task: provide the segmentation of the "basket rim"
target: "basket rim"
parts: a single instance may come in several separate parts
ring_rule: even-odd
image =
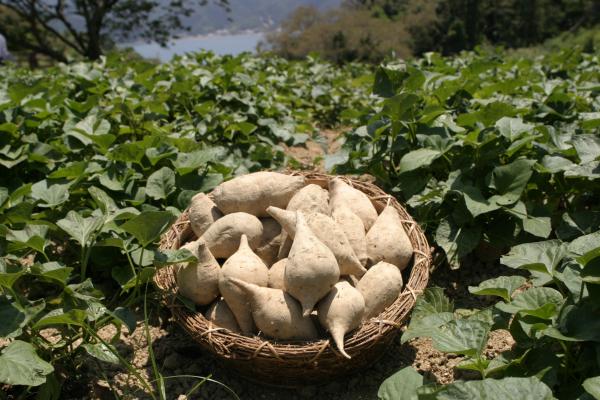
[[[266,338],[256,335],[248,336],[215,326],[198,311],[193,311],[177,300],[177,285],[175,281],[175,266],[169,266],[159,269],[154,278],[155,283],[162,293],[164,302],[171,311],[175,320],[191,337],[216,356],[232,360],[251,360],[257,358],[266,358],[292,364],[317,366],[323,358],[335,358],[350,361],[342,356],[329,338],[321,338],[315,341],[286,341]],[[366,194],[371,200],[379,213],[388,203],[395,207],[401,216],[403,225],[413,246],[413,255],[412,262],[404,271],[410,270],[409,278],[395,302],[377,316],[366,321],[359,327],[345,336],[345,349],[349,354],[354,355],[383,341],[389,340],[391,335],[396,334],[414,306],[418,294],[422,293],[427,285],[431,263],[431,250],[423,232],[417,223],[401,204],[393,196],[386,193],[373,183],[360,181],[352,177],[301,171],[282,171],[281,173],[297,176],[305,176],[307,184],[314,183],[324,186],[331,179],[337,177]],[[162,237],[159,245],[160,249],[176,249],[196,235],[191,231],[187,208]]]

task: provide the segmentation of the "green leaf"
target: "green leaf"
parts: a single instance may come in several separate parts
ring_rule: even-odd
[[[327,154],[325,157],[325,171],[333,171],[336,166],[346,164],[350,159],[350,152],[346,149],[341,149],[335,153],[331,154]]]
[[[191,172],[199,170],[202,167],[206,167],[209,162],[215,161],[218,156],[218,151],[212,150],[198,150],[193,152],[187,153],[180,152],[172,163],[180,175],[184,175]]]
[[[536,377],[520,378],[511,377],[498,380],[494,379],[485,379],[478,381],[457,381],[447,385],[439,386],[434,389],[429,391],[424,390],[419,392],[419,400],[471,400],[476,399],[519,400],[554,400],[551,389],[543,383]]]
[[[40,358],[36,353],[34,347],[30,344],[19,340],[15,340],[8,345],[2,352],[0,356],[0,382],[11,385],[39,386],[46,381],[46,376],[54,371],[53,366]]]
[[[437,244],[443,248],[446,254],[450,266],[454,269],[459,267],[461,259],[475,249],[481,240],[482,235],[481,226],[460,226],[456,225],[449,220],[445,219],[440,222],[436,231],[435,238]]]
[[[497,303],[495,307],[504,312],[512,314],[520,313],[524,315],[528,315],[544,319],[550,319],[556,315],[558,308],[563,304],[564,299],[560,292],[554,289],[546,287],[535,287],[527,290],[516,295],[514,299],[509,303]]]
[[[97,359],[101,361],[117,365],[120,363],[119,358],[113,353],[117,350],[111,345],[110,349],[102,343],[91,344],[87,343],[82,345],[88,354]]]
[[[24,269],[20,266],[16,267],[14,266],[10,266],[0,258],[0,286],[4,287],[11,290],[15,282],[25,273]]]
[[[425,288],[424,293],[417,298],[412,314],[412,319],[419,319],[434,314],[447,312],[451,313],[453,310],[453,304],[449,298],[444,294],[444,290],[439,287]]]
[[[58,262],[46,262],[48,263],[41,264],[37,263],[31,266],[30,271],[31,275],[36,275],[65,285],[73,269],[74,268],[66,267],[62,264]]]
[[[65,202],[69,199],[69,186],[65,184],[49,184],[47,180],[42,180],[32,185],[31,190],[31,194],[32,198],[40,202],[37,206],[49,208],[53,208]]]
[[[498,199],[498,203],[506,205],[511,204],[520,199],[521,195],[530,179],[533,171],[531,167],[535,164],[535,160],[519,159],[512,163],[494,168],[492,175],[491,186],[496,189],[498,193],[503,196]]]
[[[524,230],[529,233],[533,235],[541,238],[545,238],[549,237],[552,231],[551,221],[551,217],[531,217],[529,216],[522,221]]]
[[[402,369],[383,381],[378,390],[377,397],[382,400],[417,400],[417,395],[416,391],[423,383],[423,377],[413,368],[409,366]]]
[[[135,314],[128,308],[121,307],[117,307],[112,313],[108,313],[112,315],[127,326],[129,333],[131,334],[135,331],[137,319]]]
[[[587,163],[596,160],[600,157],[600,137],[595,134],[579,134],[573,136],[572,141],[573,145],[577,152],[582,163]]]
[[[503,117],[496,121],[495,126],[498,130],[500,134],[508,139],[512,142],[521,137],[525,133],[531,132],[536,126],[530,124],[524,123],[522,119],[518,118]]]
[[[403,156],[400,162],[399,169],[401,173],[409,172],[413,170],[431,165],[432,162],[444,154],[438,150],[434,150],[425,148],[414,150],[408,153]]]
[[[490,328],[490,324],[480,320],[467,320],[459,319],[450,322],[437,328],[435,332],[431,337],[435,348],[440,351],[466,355],[472,357],[476,357],[480,355],[486,345]]]
[[[491,212],[500,208],[498,204],[485,198],[477,187],[465,184],[458,178],[451,186],[452,190],[462,196],[466,207],[473,217],[476,217]]]
[[[582,385],[585,390],[597,400],[600,400],[600,376],[596,376],[596,377],[589,378],[584,381]]]
[[[119,209],[118,208],[114,200],[104,191],[92,185],[88,190],[90,195],[97,205],[103,212],[105,214],[111,213]]]
[[[565,213],[562,216],[561,222],[556,231],[557,236],[564,241],[570,241],[580,236],[589,234],[599,229],[600,229],[600,212],[588,211],[579,211],[581,212]]]
[[[501,263],[511,268],[529,270],[533,275],[536,284],[545,284],[551,280],[555,270],[559,263],[567,254],[567,246],[559,240],[550,240],[540,242],[528,243],[512,247],[510,251],[507,255],[501,257]]]
[[[581,236],[573,240],[568,246],[569,252],[576,256],[583,256],[597,249],[600,245],[600,231],[598,231],[587,235]]]
[[[138,241],[144,247],[158,239],[170,226],[176,218],[174,215],[169,212],[161,211],[145,211],[121,225],[120,228],[134,236]]]
[[[146,194],[156,200],[165,199],[176,190],[175,181],[175,174],[169,167],[163,167],[149,176],[146,185]]]
[[[5,338],[11,338],[20,335],[22,327],[26,319],[26,315],[13,303],[9,302],[5,297],[0,297],[0,321],[4,321],[0,326],[0,337]]]
[[[141,165],[141,161],[145,154],[145,150],[141,143],[142,142],[133,142],[129,143],[123,143],[118,145],[111,149],[112,150],[106,154],[108,158],[115,161],[130,162],[136,163]]]
[[[558,321],[557,327],[562,337],[558,337],[560,340],[583,341],[589,341],[600,342],[600,318],[598,318],[598,305],[588,302],[581,302],[575,305],[571,304],[566,306],[561,310],[560,317]],[[545,332],[548,336],[557,337],[547,331]]]
[[[197,258],[187,249],[182,248],[175,250],[158,250],[154,252],[154,264],[158,266],[162,266],[182,263],[191,262],[198,262]]]
[[[90,217],[84,218],[78,213],[74,211],[69,211],[64,219],[58,220],[56,224],[83,247],[90,245],[95,235],[102,227],[104,223],[104,218],[92,216]]]
[[[84,310],[76,309],[71,310],[67,312],[64,312],[63,309],[57,309],[50,312],[34,324],[33,328],[38,330],[45,327],[55,325],[68,325],[85,326],[86,313]]]
[[[482,282],[477,286],[469,286],[468,289],[470,293],[478,295],[490,295],[502,297],[507,302],[509,302],[514,291],[526,283],[526,278],[519,276],[502,276],[497,278],[493,278]]]
[[[550,173],[556,173],[572,169],[576,165],[568,159],[558,156],[552,156],[546,155],[542,160],[542,164],[545,169]]]
[[[437,328],[449,322],[454,319],[454,314],[451,312],[442,312],[424,316],[421,318],[412,318],[408,328],[403,333],[401,339],[401,343],[405,343],[408,341],[417,337],[430,337],[437,332]]]
[[[11,249],[16,250],[24,248],[30,248],[44,254],[44,249],[49,243],[46,237],[48,230],[48,226],[31,224],[25,226],[24,230],[7,230],[6,237],[7,240],[14,243],[16,245]]]

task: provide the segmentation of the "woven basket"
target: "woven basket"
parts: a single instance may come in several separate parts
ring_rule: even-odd
[[[335,378],[365,369],[380,358],[399,330],[415,303],[416,297],[426,286],[428,280],[431,255],[427,240],[418,225],[398,202],[375,185],[343,177],[346,182],[368,195],[379,213],[389,201],[399,212],[414,249],[413,264],[403,271],[405,285],[398,299],[376,318],[371,319],[345,337],[345,349],[352,358],[347,360],[339,353],[330,339],[326,337],[318,341],[310,342],[277,341],[257,336],[248,337],[215,326],[200,313],[192,311],[176,298],[177,286],[173,267],[165,267],[156,274],[155,283],[163,291],[165,302],[170,309],[176,322],[196,341],[228,369],[254,381],[284,387],[296,387],[308,384],[326,383]],[[181,245],[195,239],[186,210],[163,236],[160,245],[160,249],[177,249]],[[296,172],[288,174],[305,176],[308,183],[314,183],[326,188],[331,176],[315,173]]]

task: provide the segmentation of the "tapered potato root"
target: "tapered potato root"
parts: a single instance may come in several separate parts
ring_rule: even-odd
[[[264,263],[251,249],[248,245],[247,237],[242,235],[238,251],[235,253],[223,264],[219,278],[219,288],[222,295],[233,313],[240,328],[244,334],[249,334],[253,332],[254,323],[251,314],[250,306],[244,292],[237,285],[233,285],[230,278],[234,278],[261,286],[267,286],[268,282],[268,269]]]

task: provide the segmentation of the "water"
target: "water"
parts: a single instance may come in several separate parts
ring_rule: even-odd
[[[248,32],[250,33],[228,34],[214,34],[210,35],[186,37],[174,40],[166,49],[155,43],[134,43],[126,45],[131,47],[142,56],[148,58],[155,58],[164,61],[168,61],[175,55],[181,55],[190,52],[198,51],[203,49],[212,51],[218,54],[237,54],[248,51],[254,52],[259,41],[263,38],[263,33],[257,32]]]

